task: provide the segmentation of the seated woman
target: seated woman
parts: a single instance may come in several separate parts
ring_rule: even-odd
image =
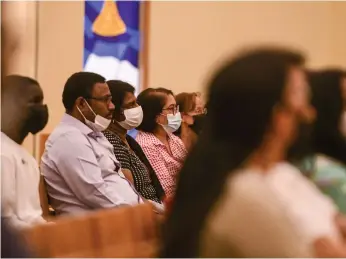
[[[186,156],[187,152],[182,141],[172,133],[176,131],[181,126],[181,116],[174,97],[173,93],[169,90],[162,88],[152,89],[154,88],[148,88],[139,94],[137,101],[143,110],[143,120],[137,129],[139,130],[136,139],[141,146],[149,161],[155,171],[168,198],[174,194],[177,179],[177,175],[181,168]]]
[[[154,171],[138,143],[134,140],[131,136],[127,135],[127,131],[135,128],[142,122],[143,116],[142,108],[137,103],[134,94],[135,90],[133,86],[125,82],[116,80],[111,80],[107,82],[109,87],[115,107],[112,124],[104,134],[112,145],[114,146],[114,152],[116,157],[121,164],[122,170],[127,179],[131,181],[141,196],[150,201],[161,203],[164,196],[164,191]]]
[[[179,93],[175,98],[181,114],[182,118],[182,122],[181,126],[174,134],[179,137],[180,137],[184,144],[187,150],[191,150],[196,142],[198,136],[202,129],[205,112],[204,106],[200,93]]]
[[[338,206],[341,212],[346,213],[346,134],[345,130],[346,126],[346,96],[342,93],[346,92],[346,73],[340,70],[321,70],[323,71],[309,72],[309,78],[312,95],[312,103],[318,114],[314,129],[313,138],[313,151],[317,153],[304,160],[302,171],[315,182],[320,189],[326,194],[331,197]]]
[[[299,145],[301,124],[311,125],[314,116],[309,101],[309,91],[304,69],[304,58],[301,54],[284,49],[269,49],[265,48],[242,53],[224,65],[212,79],[209,89],[208,100],[207,129],[187,158],[179,176],[179,180],[171,211],[166,223],[164,237],[164,245],[161,256],[170,258],[203,257],[237,257],[259,258],[266,257],[309,257],[322,256],[320,246],[327,240],[334,250],[329,249],[331,257],[346,255],[343,228],[336,219],[339,213],[335,205],[295,168],[288,162],[290,150]]]

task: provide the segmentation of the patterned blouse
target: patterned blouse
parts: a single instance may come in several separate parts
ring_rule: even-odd
[[[150,178],[149,174],[148,169],[135,153],[135,152],[128,147],[120,138],[118,135],[107,132],[104,132],[104,134],[108,140],[114,147],[114,152],[116,157],[120,163],[122,168],[130,170],[132,173],[136,190],[146,199],[154,201],[160,203],[160,199]]]
[[[172,154],[172,156],[166,147],[154,134],[145,132],[139,131],[136,137],[136,141],[140,144],[151,165],[154,169],[166,194],[166,197],[174,196],[178,172],[180,171],[188,151],[185,148],[183,143],[180,138],[172,134],[169,134],[168,144],[169,143]]]

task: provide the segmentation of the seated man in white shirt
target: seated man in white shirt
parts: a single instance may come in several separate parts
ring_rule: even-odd
[[[2,217],[16,228],[27,227],[37,223],[41,223],[46,221],[42,218],[42,210],[40,204],[39,190],[40,172],[36,160],[21,145],[29,132],[35,134],[42,130],[48,122],[48,113],[47,106],[43,104],[43,92],[36,80],[26,77],[15,75],[4,77],[4,82],[2,86],[1,107],[2,126],[1,131],[1,171]]]
[[[63,103],[66,110],[62,120],[49,137],[46,143],[45,151],[42,157],[41,170],[46,182],[51,204],[58,214],[74,214],[102,208],[109,208],[122,205],[136,205],[144,201],[131,184],[124,176],[120,168],[120,164],[115,157],[112,146],[102,133],[110,124],[114,108],[110,91],[103,77],[97,74],[88,72],[79,72],[72,75],[66,82],[63,92]]]

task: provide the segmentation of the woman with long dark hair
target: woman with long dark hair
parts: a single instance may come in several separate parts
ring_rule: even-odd
[[[177,191],[165,229],[162,257],[303,257],[314,256],[313,244],[321,237],[327,237],[334,245],[341,246],[339,231],[333,220],[338,211],[319,191],[292,166],[285,162],[288,150],[292,147],[299,134],[296,129],[301,121],[310,121],[308,88],[303,69],[304,57],[298,53],[282,49],[261,49],[240,55],[222,67],[216,74],[210,83],[205,128],[196,145],[188,157],[180,174]],[[317,214],[315,221],[309,216]]]
[[[143,150],[151,165],[155,171],[167,198],[174,196],[176,185],[176,179],[186,157],[187,151],[181,139],[173,134],[180,127],[182,119],[172,91],[164,88],[147,88],[138,95],[137,102],[142,107],[143,113],[143,119],[141,124],[137,127],[138,133],[136,137],[136,140]]]

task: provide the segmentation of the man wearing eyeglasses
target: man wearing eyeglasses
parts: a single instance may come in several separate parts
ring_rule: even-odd
[[[88,72],[79,72],[74,74],[67,80],[63,92],[63,103],[66,110],[61,122],[55,129],[47,140],[41,164],[41,170],[46,183],[52,206],[58,214],[74,214],[101,208],[108,208],[123,205],[135,205],[144,202],[131,183],[127,181],[120,168],[120,164],[114,155],[113,147],[101,132],[107,129],[111,121],[114,108],[110,91],[103,77],[97,74]]]

